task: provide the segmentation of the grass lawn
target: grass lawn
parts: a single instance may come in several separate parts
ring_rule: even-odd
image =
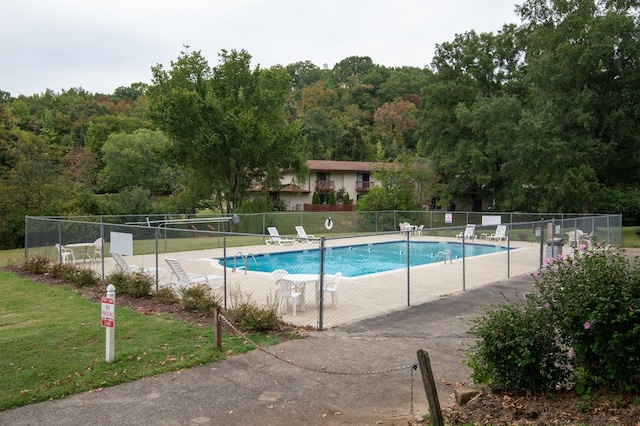
[[[5,271],[0,271],[0,291],[3,295],[0,307],[0,359],[3,383],[0,389],[0,409],[6,409],[135,380],[146,377],[209,363],[254,349],[238,336],[224,334],[222,350],[215,349],[213,329],[164,316],[143,315],[127,308],[118,308],[116,299],[115,359],[112,364],[105,361],[105,329],[100,324],[100,305],[84,298],[71,287],[40,284]],[[264,335],[250,335],[260,345],[272,345],[275,341]]]

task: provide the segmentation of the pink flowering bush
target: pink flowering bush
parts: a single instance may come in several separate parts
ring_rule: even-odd
[[[491,310],[477,320],[470,332],[479,338],[467,354],[474,382],[487,385],[494,389],[526,391],[552,390],[569,378],[583,389],[592,385],[604,385],[623,391],[638,391],[640,376],[640,258],[632,265],[626,257],[615,251],[598,247],[594,252],[580,246],[573,255],[546,260],[542,269],[533,274],[535,281],[534,291],[521,302]]]
[[[640,372],[640,262],[631,263],[624,255],[610,249],[591,251],[581,246],[573,256],[555,262],[542,269],[535,277],[537,290],[529,299],[529,303],[538,306],[549,304],[549,320],[553,321],[561,338],[566,340],[575,353],[573,368],[585,373],[593,382],[629,391],[638,389],[637,377]]]

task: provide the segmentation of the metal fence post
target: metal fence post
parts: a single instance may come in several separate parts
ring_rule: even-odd
[[[408,230],[407,232],[406,230],[407,236],[407,306],[411,306],[410,303],[410,235],[412,231]]]
[[[512,229],[512,223],[510,220],[510,222],[507,229],[507,278],[510,278],[510,256],[511,252],[510,245],[510,241]]]
[[[156,273],[156,291],[160,290],[159,289],[159,228],[156,228],[154,233],[155,235],[155,253]]]
[[[466,292],[466,284],[465,263],[466,255],[465,250],[466,248],[465,243],[466,237],[465,235],[466,227],[461,230],[462,236],[462,290]]]
[[[25,259],[29,258],[28,253],[29,246],[28,242],[29,230],[28,221],[29,217],[25,215],[25,226],[24,245],[25,248],[24,253]]]
[[[57,221],[58,233],[58,242],[62,247],[62,234],[61,227],[62,221]],[[62,262],[62,252],[63,251],[59,250],[58,255],[58,261],[61,262]]]
[[[323,289],[324,267],[324,259],[325,241],[325,237],[321,235],[320,242],[320,254],[319,277],[318,287],[319,298],[316,302],[318,305],[318,331],[322,331],[323,327],[323,307],[324,293]]]
[[[544,250],[543,246],[544,242],[544,234],[543,230],[544,218],[542,218],[540,222],[540,227],[539,225],[540,233],[540,255],[539,268],[542,268],[543,262],[543,256]]]
[[[226,232],[223,236],[223,278],[224,282],[223,287],[224,285],[223,293],[224,305],[225,311],[227,308],[227,241],[226,237],[227,235]]]

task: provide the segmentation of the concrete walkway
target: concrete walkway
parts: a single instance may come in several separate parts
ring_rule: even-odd
[[[429,410],[418,370],[412,375],[410,365],[415,364],[417,350],[422,349],[429,353],[441,405],[452,404],[454,384],[468,383],[470,370],[462,362],[465,350],[475,341],[467,334],[472,319],[482,315],[486,307],[517,298],[532,290],[533,279],[528,273],[513,278],[497,281],[465,291],[458,291],[417,306],[325,331],[312,333],[305,339],[283,343],[262,351],[258,350],[217,363],[56,400],[0,412],[0,425],[319,425],[396,425],[405,424],[412,418],[419,418]]]

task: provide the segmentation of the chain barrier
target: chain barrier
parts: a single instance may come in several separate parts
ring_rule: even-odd
[[[410,417],[413,418],[414,414],[414,372],[418,367],[417,363],[411,364],[385,369],[366,371],[360,371],[352,372],[327,370],[324,366],[319,368],[304,365],[296,363],[292,360],[283,358],[274,353],[267,350],[250,339],[245,333],[240,330],[223,315],[219,314],[220,318],[232,331],[240,336],[247,342],[254,346],[260,351],[278,360],[302,369],[326,374],[348,376],[359,376],[379,374],[410,369]]]

